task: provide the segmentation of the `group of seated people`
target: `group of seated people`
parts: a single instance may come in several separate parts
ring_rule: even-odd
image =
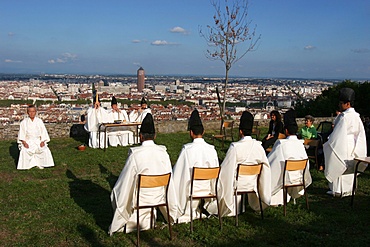
[[[136,222],[136,211],[134,211],[137,179],[138,174],[158,174],[171,172],[173,174],[169,186],[169,211],[170,219],[165,219],[170,223],[190,222],[190,211],[195,218],[199,218],[201,214],[219,214],[214,201],[194,201],[190,206],[189,193],[193,167],[219,167],[219,162],[215,148],[203,139],[204,129],[198,111],[194,109],[189,120],[188,129],[192,142],[184,145],[173,170],[165,147],[154,144],[155,130],[151,114],[147,115],[143,122],[140,137],[142,146],[131,148],[125,165],[111,193],[111,198],[114,214],[109,230],[110,236],[115,232],[129,232],[135,230]],[[236,203],[241,203],[240,198],[235,202],[233,193],[236,186],[255,191],[253,195],[248,193],[248,204],[256,211],[260,210],[257,200],[260,196],[264,207],[283,204],[283,175],[285,160],[303,160],[308,159],[307,153],[302,140],[298,139],[298,128],[294,110],[290,109],[284,114],[283,131],[286,138],[276,140],[271,151],[267,156],[262,142],[251,138],[253,126],[253,115],[247,111],[243,112],[240,120],[239,131],[240,141],[232,142],[220,167],[219,183],[217,188],[220,205],[220,216],[232,216],[241,212],[242,207],[238,206],[239,211],[235,213]],[[348,88],[344,88],[340,91],[339,102],[341,113],[335,121],[335,127],[329,139],[324,145],[325,162],[326,164],[324,173],[329,183],[329,195],[348,196],[352,194],[354,158],[366,156],[366,141],[365,132],[358,113],[353,109],[354,91]],[[235,180],[238,164],[263,164],[259,182],[260,191],[258,192],[252,178],[243,180]],[[150,210],[141,210],[139,215],[140,221],[140,229],[144,230],[150,228]],[[206,194],[213,192],[211,185],[202,181],[194,186],[194,193]],[[285,182],[295,184],[302,181],[302,171],[291,171],[285,178]],[[148,202],[155,202],[161,199],[158,193],[151,191],[146,191],[139,199]],[[312,118],[308,117],[306,121],[306,127],[300,133],[311,137],[315,136]],[[300,197],[304,191],[302,187],[288,189],[287,201]],[[309,167],[309,160],[303,179],[307,188],[312,182]],[[361,172],[366,168],[365,164],[361,164],[360,168]]]
[[[225,216],[235,216],[234,189],[236,185],[236,172],[238,164],[263,164],[259,182],[260,190],[258,194],[256,185],[252,182],[257,178],[238,180],[238,186],[255,191],[257,193],[248,195],[248,202],[252,209],[259,211],[260,209],[258,197],[262,197],[263,207],[283,204],[282,176],[285,160],[290,159],[307,159],[307,155],[303,144],[295,134],[298,130],[294,110],[288,111],[284,116],[284,131],[287,137],[276,142],[271,153],[267,157],[261,142],[251,138],[254,117],[250,112],[244,111],[240,119],[239,130],[240,141],[232,142],[223,161],[220,166],[217,153],[214,146],[209,144],[203,139],[204,128],[198,112],[196,108],[192,113],[188,123],[188,129],[192,142],[184,145],[173,169],[165,146],[154,144],[155,134],[154,124],[151,113],[147,115],[142,123],[140,134],[141,146],[131,148],[125,165],[112,191],[111,198],[114,214],[113,220],[109,229],[111,235],[115,232],[129,232],[136,229],[136,210],[134,210],[137,179],[137,174],[161,174],[172,172],[172,175],[168,190],[169,196],[169,211],[171,219],[166,219],[170,222],[182,223],[189,222],[191,212],[194,219],[198,218],[203,214],[204,216],[218,214],[217,203],[213,200],[205,200],[199,208],[201,201],[195,199],[190,206],[189,193],[193,167],[221,167],[219,176],[218,191],[220,206],[220,215]],[[208,181],[196,181],[193,188],[195,194],[207,194],[215,190]],[[139,199],[143,202],[152,203],[162,199],[157,191],[144,191]],[[140,230],[150,229],[150,210],[141,209],[140,214]],[[289,190],[288,202],[291,197],[296,198],[302,195],[303,188],[296,190]],[[310,185],[312,180],[308,168],[305,174],[305,181],[306,187]],[[290,175],[288,179],[292,183],[296,182],[301,173],[297,172]],[[243,207],[238,206],[238,214]],[[242,203],[240,197],[237,204]]]
[[[93,106],[87,110],[87,114],[85,126],[85,130],[89,132],[89,140],[88,145],[92,148],[103,148],[109,145],[114,147],[121,146],[126,146],[134,143],[134,134],[129,127],[123,126],[118,126],[114,128],[110,128],[107,132],[107,137],[105,137],[104,127],[101,127],[101,124],[114,123],[131,123],[129,122],[141,123],[147,113],[152,113],[144,97],[142,99],[140,103],[140,109],[134,110],[128,115],[125,110],[119,109],[117,100],[113,95],[111,102],[111,109],[107,110],[101,107],[99,99],[94,98]]]

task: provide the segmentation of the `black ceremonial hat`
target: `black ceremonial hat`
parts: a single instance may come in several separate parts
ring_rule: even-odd
[[[117,104],[117,99],[113,96],[111,101],[111,105]]]
[[[148,113],[147,113],[141,124],[140,133],[155,134],[155,130],[153,117],[152,114]]]
[[[284,115],[284,125],[285,127],[290,126],[298,126],[296,120],[296,114],[294,110],[292,109],[288,110]]]
[[[199,113],[197,109],[195,109],[191,114],[188,124],[188,130],[190,130],[194,127],[201,126],[203,127],[202,122],[200,118]]]
[[[345,103],[349,102],[353,102],[355,99],[355,93],[353,89],[351,88],[342,88],[340,91],[339,97],[339,101],[341,101]]]
[[[240,119],[239,130],[252,130],[253,128],[254,116],[249,112],[248,111],[244,111]]]
[[[146,97],[142,97],[140,104],[143,105],[143,104],[147,104],[147,102],[145,98]]]

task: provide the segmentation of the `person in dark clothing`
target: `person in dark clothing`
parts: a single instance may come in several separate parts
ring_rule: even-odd
[[[281,120],[281,116],[279,112],[274,110],[270,114],[271,122],[270,120],[268,134],[262,140],[262,145],[265,150],[270,146],[274,144],[277,139],[278,139],[279,133],[283,133],[283,124]]]

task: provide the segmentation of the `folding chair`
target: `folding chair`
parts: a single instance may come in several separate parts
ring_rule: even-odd
[[[222,230],[222,221],[220,212],[220,208],[217,191],[217,186],[219,178],[220,168],[220,167],[207,168],[201,167],[193,167],[193,171],[192,175],[190,193],[189,197],[190,201],[190,207],[192,207],[193,198],[194,199],[208,199],[215,198],[216,200],[218,212],[219,221],[220,225],[220,230]],[[194,185],[194,181],[196,181],[197,180],[209,180],[211,185],[211,180],[215,180],[214,187],[215,194],[210,192],[210,193],[206,195],[194,195],[194,190],[193,192]],[[193,232],[193,210],[194,209],[190,208],[190,231]],[[202,213],[200,213],[200,219],[202,219]]]
[[[319,169],[318,152],[319,147],[321,142],[319,141],[321,140],[313,139],[305,139],[304,141],[304,145],[308,145],[309,147],[309,149],[306,149],[306,153],[307,153],[309,159],[313,159],[317,168],[318,171]]]
[[[140,234],[139,211],[140,209],[149,208],[151,209],[150,228],[152,228],[154,223],[153,218],[154,218],[153,211],[155,207],[165,206],[167,211],[167,216],[170,238],[172,241],[172,230],[170,220],[168,200],[168,188],[170,180],[171,172],[166,174],[158,175],[150,175],[138,174],[138,183],[137,198],[136,207],[133,208],[137,210],[137,245],[140,246]],[[143,188],[155,188],[158,187],[165,187],[164,194],[165,201],[162,203],[151,205],[140,205],[140,190]]]
[[[255,193],[255,191],[253,190],[246,190],[238,191],[239,180],[239,176],[257,176],[256,183],[260,208],[262,220],[263,218],[263,213],[262,204],[259,187],[259,182],[260,176],[262,169],[263,164],[248,165],[242,164],[238,164],[237,172],[236,177],[237,185],[234,191],[235,205],[236,226],[238,226],[238,209],[237,196],[240,195],[244,195],[250,193]]]
[[[305,160],[286,160],[285,163],[283,175],[283,190],[284,210],[284,216],[286,216],[287,196],[288,188],[303,186],[304,193],[306,201],[306,206],[309,211],[308,198],[308,196],[306,191],[305,180],[306,179],[304,179],[308,161],[308,159],[303,159]],[[285,181],[286,176],[287,172],[291,172],[292,171],[303,171],[301,178],[303,180],[299,183],[293,184],[286,184]]]
[[[234,141],[233,130],[234,121],[224,121],[222,127],[222,132],[220,134],[212,135],[213,143],[214,144],[215,139],[221,139],[222,141],[222,149],[224,146],[224,142],[228,136],[230,136],[232,141]]]

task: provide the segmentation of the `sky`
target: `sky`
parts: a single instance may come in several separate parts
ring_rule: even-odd
[[[138,68],[143,67],[147,75],[180,75],[225,76],[225,67],[222,62],[207,59],[205,50],[209,49],[207,41],[199,35],[199,29],[206,31],[208,25],[213,25],[213,17],[215,10],[209,0],[62,0],[0,0],[0,73],[56,73],[79,74],[135,74]],[[249,0],[248,18],[256,29],[256,34],[261,36],[257,49],[247,53],[245,57],[232,65],[230,76],[240,77],[334,79],[370,79],[370,0]],[[243,51],[240,46],[237,51]]]

